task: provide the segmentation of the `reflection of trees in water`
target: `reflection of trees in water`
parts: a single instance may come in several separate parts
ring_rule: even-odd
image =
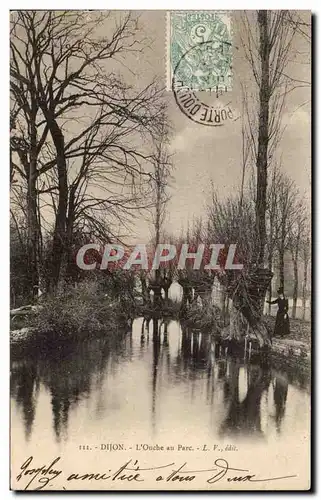
[[[245,398],[241,402],[239,396],[239,392],[240,369],[241,365],[239,361],[229,361],[228,372],[225,380],[224,389],[224,395],[226,403],[228,407],[227,415],[221,426],[220,435],[233,434],[237,434],[246,435],[244,434],[262,435],[261,422],[261,401],[263,393],[268,390],[271,380],[271,371],[255,365],[247,365],[247,390]]]
[[[273,393],[275,409],[275,419],[277,432],[280,433],[281,429],[281,424],[285,414],[286,403],[287,399],[288,389],[288,378],[286,374],[276,373],[273,382]]]
[[[31,358],[16,367],[13,364],[11,385],[12,393],[18,404],[23,405],[25,429],[26,434],[30,435],[32,423],[35,415],[34,406],[35,406],[34,385],[36,378],[50,391],[53,419],[53,428],[58,441],[63,437],[67,437],[68,418],[70,410],[79,403],[79,401],[89,396],[94,380],[97,386],[103,383],[105,371],[108,363],[111,370],[118,364],[124,354],[124,346],[118,341],[111,346],[111,341],[100,339],[94,341],[75,344],[68,349],[59,350],[52,356],[48,355],[42,358]]]
[[[176,368],[177,372],[184,371],[191,378],[195,378],[199,372],[208,368],[210,359],[211,343],[210,335],[197,332],[193,332],[189,329],[185,327],[182,327],[181,343],[176,360]]]
[[[39,378],[36,364],[27,365],[25,362],[17,362],[12,365],[10,387],[11,395],[15,400],[20,409],[21,407],[26,438],[28,441],[31,435],[33,422],[34,420],[37,397],[39,390]]]
[[[159,339],[161,343],[161,353],[160,351],[161,361],[162,365],[165,365],[167,375],[170,375],[171,369],[171,362],[169,344],[168,332],[168,328],[170,321],[169,319],[165,319],[160,325],[159,330]],[[162,342],[161,340],[162,337]]]
[[[72,407],[76,406],[80,400],[87,397],[90,392],[92,375],[100,361],[101,352],[94,348],[90,349],[84,344],[77,347],[75,351],[59,360],[53,357],[46,360],[46,364],[40,363],[40,370],[43,383],[50,390],[53,416],[53,423],[55,434],[58,441],[64,434],[67,438],[67,431],[69,412]]]
[[[153,320],[153,350],[152,373],[152,404],[151,408],[152,412],[152,424],[153,434],[156,430],[156,404],[158,392],[160,390],[157,385],[158,376],[159,372],[159,368],[164,366],[168,375],[170,374],[171,366],[170,354],[169,350],[168,331],[169,319],[164,319],[163,321]]]
[[[156,429],[157,400],[164,385],[174,386],[187,381],[192,383],[192,390],[190,396],[194,399],[205,382],[205,404],[211,405],[214,412],[218,394],[223,394],[223,400],[227,413],[226,417],[220,428],[221,434],[262,434],[261,421],[261,403],[263,394],[266,393],[272,380],[276,429],[280,431],[287,401],[288,386],[293,377],[283,371],[275,372],[253,365],[244,365],[243,361],[220,356],[210,335],[182,328],[182,332],[177,335],[177,326],[172,330],[169,322],[158,320],[153,326],[153,333],[149,344],[149,337],[140,346],[140,355],[139,362],[150,364],[152,426]],[[12,370],[11,393],[22,411],[26,437],[29,438],[35,414],[37,393],[40,381],[50,392],[53,417],[53,428],[58,440],[67,437],[68,420],[71,409],[95,389],[98,394],[102,394],[101,387],[113,379],[105,375],[115,373],[123,359],[130,362],[135,355],[133,335],[111,339],[99,339],[74,345],[69,349],[52,356],[30,358],[18,363],[13,363]],[[247,380],[244,399],[240,401],[240,370],[242,366],[246,370]],[[97,401],[97,413],[101,414],[104,410],[105,398]],[[146,356],[149,351],[153,357]],[[306,380],[301,382],[306,385]]]
[[[304,370],[300,370],[297,365],[291,366],[286,366],[286,373],[283,369],[283,367],[280,363],[274,368],[279,374],[284,373],[287,379],[289,384],[294,385],[301,390],[310,390],[310,371]]]
[[[159,363],[160,347],[160,336],[158,332],[158,321],[153,320],[153,350],[152,373],[152,408],[151,406],[152,412],[152,427],[154,433],[156,429],[156,410],[157,388],[157,380]]]
[[[207,400],[211,405],[215,404],[214,393],[219,382],[222,384],[224,403],[227,409],[227,415],[220,428],[221,435],[235,434],[263,436],[261,424],[261,405],[262,397],[268,390],[272,380],[271,369],[249,364],[245,366],[243,360],[223,358],[217,355],[218,351],[214,342],[209,335],[192,332],[188,329],[182,328],[181,348],[176,359],[176,372],[184,371],[191,380],[198,377],[200,372],[207,372],[206,393]],[[275,378],[274,389],[274,401],[276,412],[276,426],[279,431],[285,411],[288,382],[286,375]],[[246,378],[245,397],[240,400],[240,370],[243,366],[246,371]]]

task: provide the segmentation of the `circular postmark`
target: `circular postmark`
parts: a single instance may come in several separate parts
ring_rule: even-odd
[[[227,87],[224,83],[230,74],[231,67],[229,57],[224,56],[225,50],[221,48],[225,46],[225,42],[212,40],[199,43],[192,47],[184,53],[177,63],[173,72],[172,83],[172,90],[177,104],[180,109],[188,118],[197,123],[208,126],[221,126],[227,121],[234,121],[235,119],[233,112],[229,104],[223,104],[217,101],[215,106],[206,102],[206,98],[200,99],[196,92],[199,91],[209,90],[211,96],[213,91],[217,98],[225,92],[227,92]],[[195,69],[190,69],[192,64]]]

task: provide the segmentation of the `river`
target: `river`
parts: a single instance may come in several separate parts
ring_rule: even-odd
[[[272,368],[264,369],[256,365],[239,360],[215,356],[214,345],[210,335],[183,331],[178,321],[168,323],[167,334],[162,331],[158,340],[153,340],[153,334],[141,336],[142,318],[134,321],[132,333],[105,339],[100,338],[72,345],[45,356],[36,353],[24,359],[11,359],[11,431],[13,444],[22,448],[25,456],[32,454],[36,446],[44,445],[59,454],[72,443],[80,446],[93,441],[100,443],[118,442],[128,429],[136,442],[149,443],[175,440],[178,430],[181,442],[189,441],[190,436],[197,436],[205,442],[226,439],[233,442],[262,440],[284,443],[295,435],[301,435],[309,429],[310,409],[309,383],[304,376]]]

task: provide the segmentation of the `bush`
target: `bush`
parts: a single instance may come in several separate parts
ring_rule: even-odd
[[[207,331],[213,334],[218,334],[223,326],[223,322],[221,316],[221,312],[219,308],[207,301],[203,306],[198,305],[197,301],[194,301],[187,311],[185,317],[187,322],[191,327],[199,329],[203,331]]]
[[[113,332],[118,330],[119,326],[126,326],[126,318],[121,306],[118,301],[112,301],[108,295],[101,292],[96,282],[82,282],[75,287],[71,287],[61,293],[47,297],[42,303],[38,313],[29,319],[29,325],[37,330],[40,335],[56,339],[60,337],[73,337],[86,336],[91,333],[96,332]]]

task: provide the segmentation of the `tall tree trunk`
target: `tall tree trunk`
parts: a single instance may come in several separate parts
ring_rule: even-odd
[[[36,193],[36,173],[30,173],[28,181],[27,209],[28,240],[28,265],[30,270],[31,282],[31,291],[34,291],[33,288],[38,285],[37,253],[37,216]]]
[[[58,182],[59,195],[58,196],[58,203],[53,237],[51,279],[51,284],[52,288],[56,288],[61,277],[61,269],[65,267],[66,253],[66,248],[67,240],[66,236],[67,216],[68,196],[67,167],[64,148],[64,137],[56,121],[50,117],[48,121],[49,128],[55,147],[57,155],[56,160],[57,164]]]
[[[185,279],[183,283],[179,280],[178,282],[182,287],[183,290],[182,299],[180,310],[180,314],[184,317],[187,311],[187,307],[192,304],[193,295],[192,288],[191,286],[186,284]]]
[[[61,269],[61,275],[67,279],[72,277],[73,261],[72,253],[73,237],[74,232],[75,212],[75,199],[76,187],[74,184],[70,189],[69,193],[68,208],[68,213],[66,223],[66,234],[65,257],[62,265],[65,265],[65,269]]]
[[[273,258],[272,251],[270,251],[268,261],[268,268],[271,274],[272,274],[272,264]],[[268,292],[268,299],[270,303],[272,299],[272,278],[269,283]],[[269,302],[268,309],[268,314],[271,315],[271,305]]]
[[[304,265],[304,269],[303,288],[302,292],[303,310],[302,319],[305,320],[306,308],[307,290],[307,274],[308,266],[308,262],[305,258]]]
[[[294,284],[293,291],[293,299],[292,314],[292,318],[295,319],[296,317],[297,300],[298,296],[298,256],[296,251],[296,254],[293,260]]]
[[[292,314],[292,318],[295,319],[296,317],[297,302],[298,294],[298,263],[299,251],[300,239],[301,235],[299,230],[298,233],[296,237],[293,242],[293,246],[291,246],[291,254],[293,265],[293,299]]]
[[[256,163],[257,171],[257,185],[256,208],[256,222],[258,241],[258,265],[263,268],[264,262],[264,253],[266,238],[266,201],[267,179],[268,150],[269,138],[269,109],[270,89],[269,62],[270,46],[268,24],[268,13],[265,9],[258,12],[258,20],[260,40],[260,44],[261,78],[259,96],[259,119],[258,146]]]
[[[162,289],[159,281],[159,276],[156,270],[156,277],[155,282],[151,285],[150,286],[154,293],[154,298],[153,303],[154,309],[156,309],[158,310],[162,308],[162,296],[161,291]]]
[[[36,185],[37,179],[37,133],[35,123],[35,115],[30,124],[30,140],[29,163],[28,190],[27,199],[27,214],[28,236],[28,264],[31,274],[31,291],[33,294],[37,291],[34,287],[39,287],[38,262],[38,222],[37,199],[37,189]]]
[[[147,284],[146,277],[142,275],[140,278],[142,290],[143,306],[145,307],[149,307],[151,306],[150,299],[150,293]]]
[[[279,283],[281,288],[284,288],[284,257],[285,251],[284,244],[284,240],[282,239],[281,243],[280,241],[279,254]]]

